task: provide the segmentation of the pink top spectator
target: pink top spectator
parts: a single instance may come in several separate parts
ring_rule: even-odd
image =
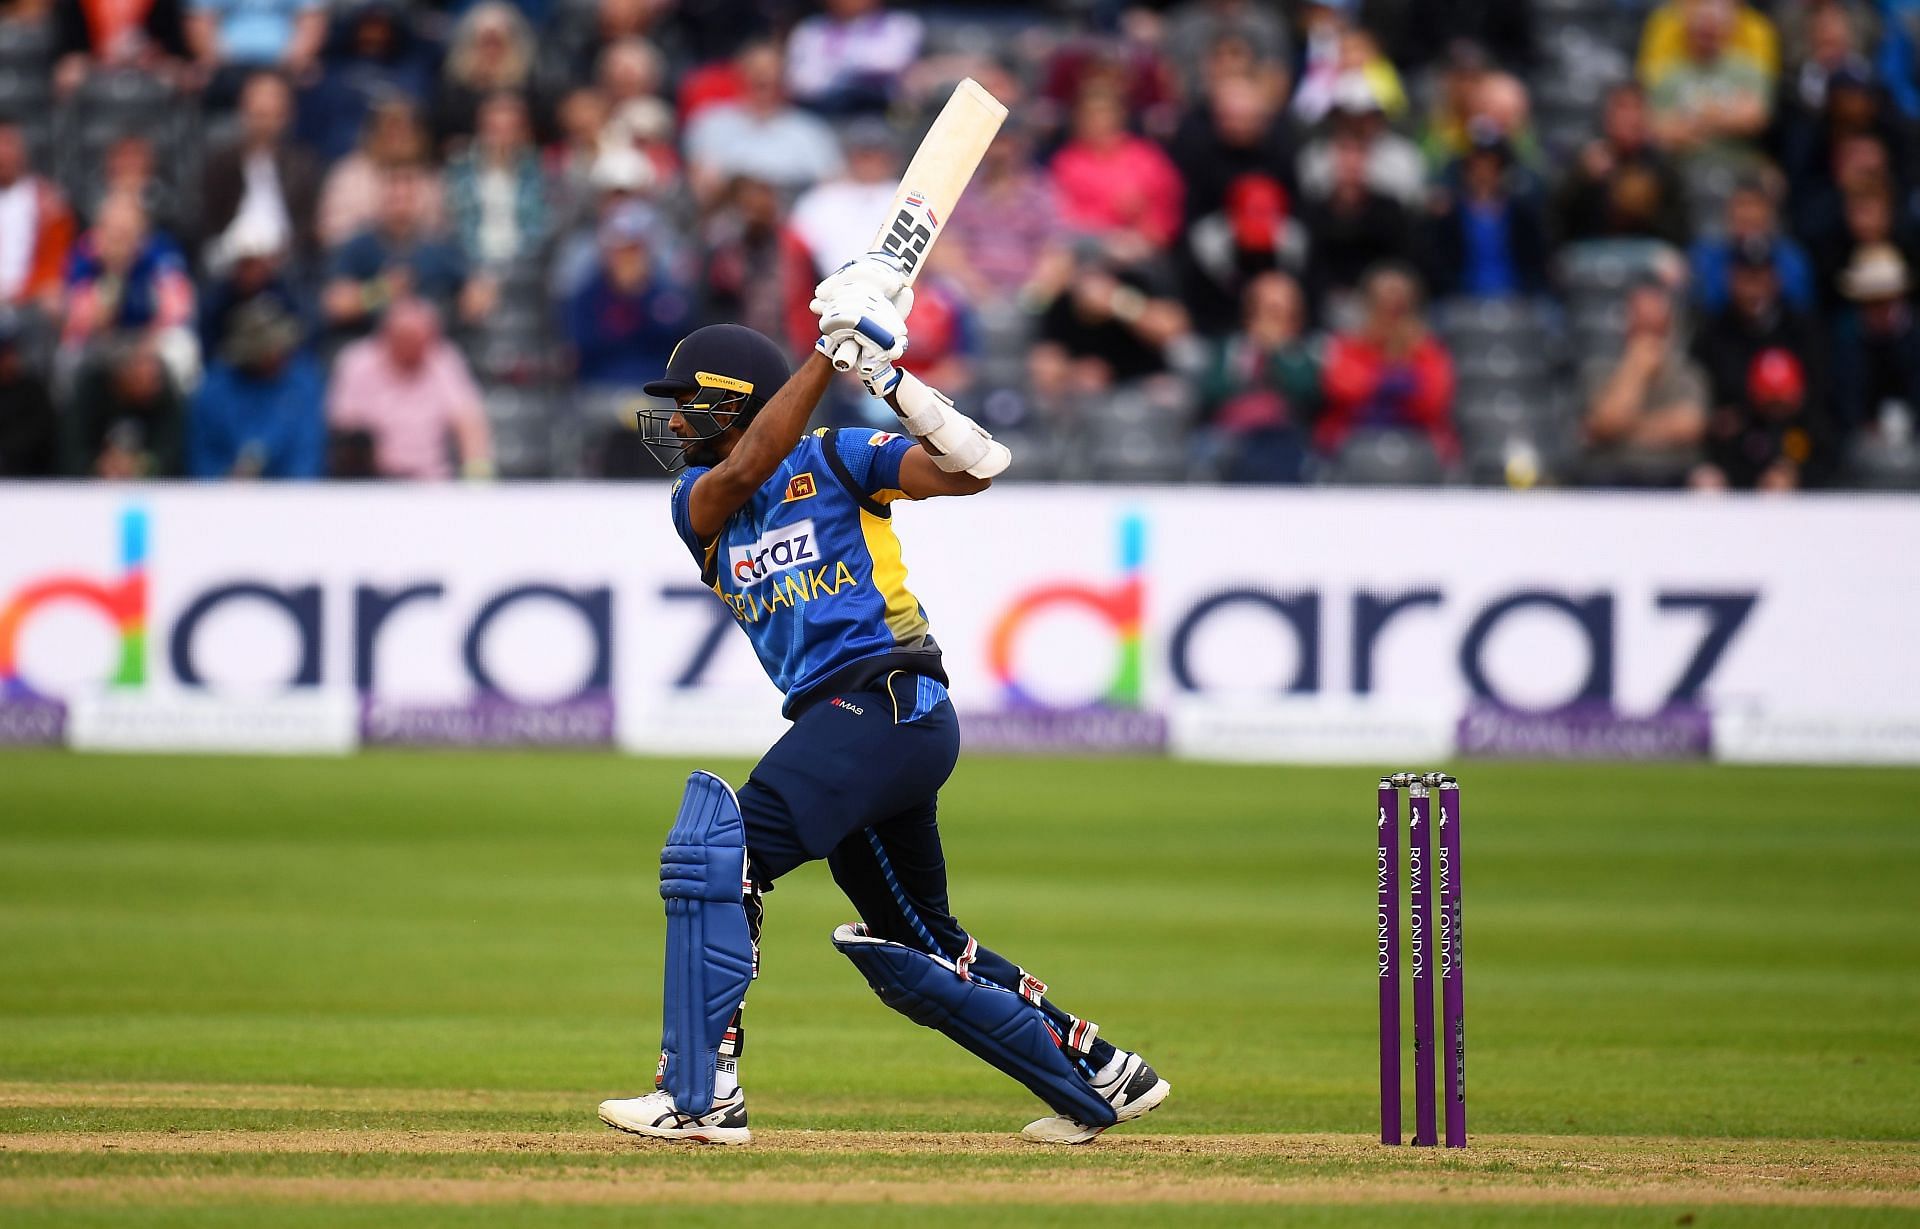
[[[346,346],[337,360],[328,400],[328,424],[338,430],[367,430],[374,439],[376,469],[386,477],[437,480],[451,477],[450,449],[454,438],[462,441],[464,453],[476,443],[483,454],[486,449],[487,426],[480,392],[454,344],[437,336],[423,346],[411,365],[389,329]]]
[[[1119,99],[1107,91],[1087,91],[1076,110],[1074,139],[1055,156],[1051,168],[1061,215],[1070,228],[1090,232],[1133,231],[1156,247],[1165,247],[1177,236],[1182,219],[1184,187],[1175,165],[1156,144],[1127,132]]]

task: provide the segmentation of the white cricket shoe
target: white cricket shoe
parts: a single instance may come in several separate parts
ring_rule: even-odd
[[[1104,1081],[1094,1083],[1094,1091],[1116,1108],[1117,1124],[1137,1119],[1159,1106],[1170,1093],[1172,1086],[1137,1054],[1126,1052],[1115,1074]],[[1064,1116],[1055,1116],[1031,1122],[1022,1131],[1023,1137],[1034,1142],[1069,1145],[1088,1143],[1107,1128],[1089,1125]]]
[[[611,1127],[627,1133],[659,1139],[729,1145],[743,1145],[750,1142],[743,1090],[736,1089],[730,1097],[716,1102],[707,1114],[696,1117],[677,1111],[669,1091],[661,1089],[637,1098],[604,1100],[599,1107],[599,1118]]]

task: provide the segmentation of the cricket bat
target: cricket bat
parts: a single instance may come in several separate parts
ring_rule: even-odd
[[[888,214],[869,250],[885,251],[900,261],[910,286],[1007,114],[1007,108],[972,78],[963,79],[956,87],[904,172]],[[832,362],[837,371],[850,371],[859,356],[858,344],[848,340],[835,351]]]

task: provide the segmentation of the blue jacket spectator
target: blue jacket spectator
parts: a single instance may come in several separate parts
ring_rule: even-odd
[[[237,311],[217,361],[211,365],[192,407],[188,448],[188,473],[197,478],[317,478],[323,475],[326,446],[323,375],[314,358],[299,347],[300,324],[271,300],[258,299]]]
[[[1746,180],[1729,195],[1725,208],[1723,233],[1699,238],[1689,250],[1695,296],[1704,314],[1715,315],[1726,306],[1730,276],[1735,250],[1742,245],[1762,241],[1771,247],[1782,296],[1796,311],[1810,311],[1815,305],[1816,281],[1812,262],[1798,242],[1781,234],[1774,195],[1765,183]]]
[[[687,291],[655,272],[649,246],[652,227],[644,209],[629,205],[616,210],[600,228],[600,265],[567,305],[567,329],[578,354],[578,381],[590,386],[633,388],[657,376],[676,344],[691,325],[693,302]]]
[[[1514,161],[1510,145],[1497,132],[1482,131],[1474,137],[1473,148],[1450,168],[1447,178],[1450,190],[1436,205],[1429,261],[1435,295],[1480,298],[1529,297],[1543,292],[1546,263],[1545,223],[1538,194]]]

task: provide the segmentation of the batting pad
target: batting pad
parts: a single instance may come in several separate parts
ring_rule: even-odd
[[[953,965],[910,947],[870,937],[860,928],[844,925],[834,930],[833,943],[865,976],[882,1002],[916,1022],[941,1032],[984,1061],[1018,1080],[1057,1113],[1089,1126],[1109,1127],[1116,1122],[1115,1109],[1097,1094],[1063,1051],[1041,1011],[1015,992],[960,974]]]
[[[665,1085],[680,1112],[698,1116],[712,1109],[717,1054],[733,1013],[743,1000],[752,976],[753,948],[743,898],[747,876],[743,822],[735,794],[723,779],[698,770],[689,777],[681,807],[661,854],[660,892],[665,902],[666,938],[662,1049],[666,1056]]]

